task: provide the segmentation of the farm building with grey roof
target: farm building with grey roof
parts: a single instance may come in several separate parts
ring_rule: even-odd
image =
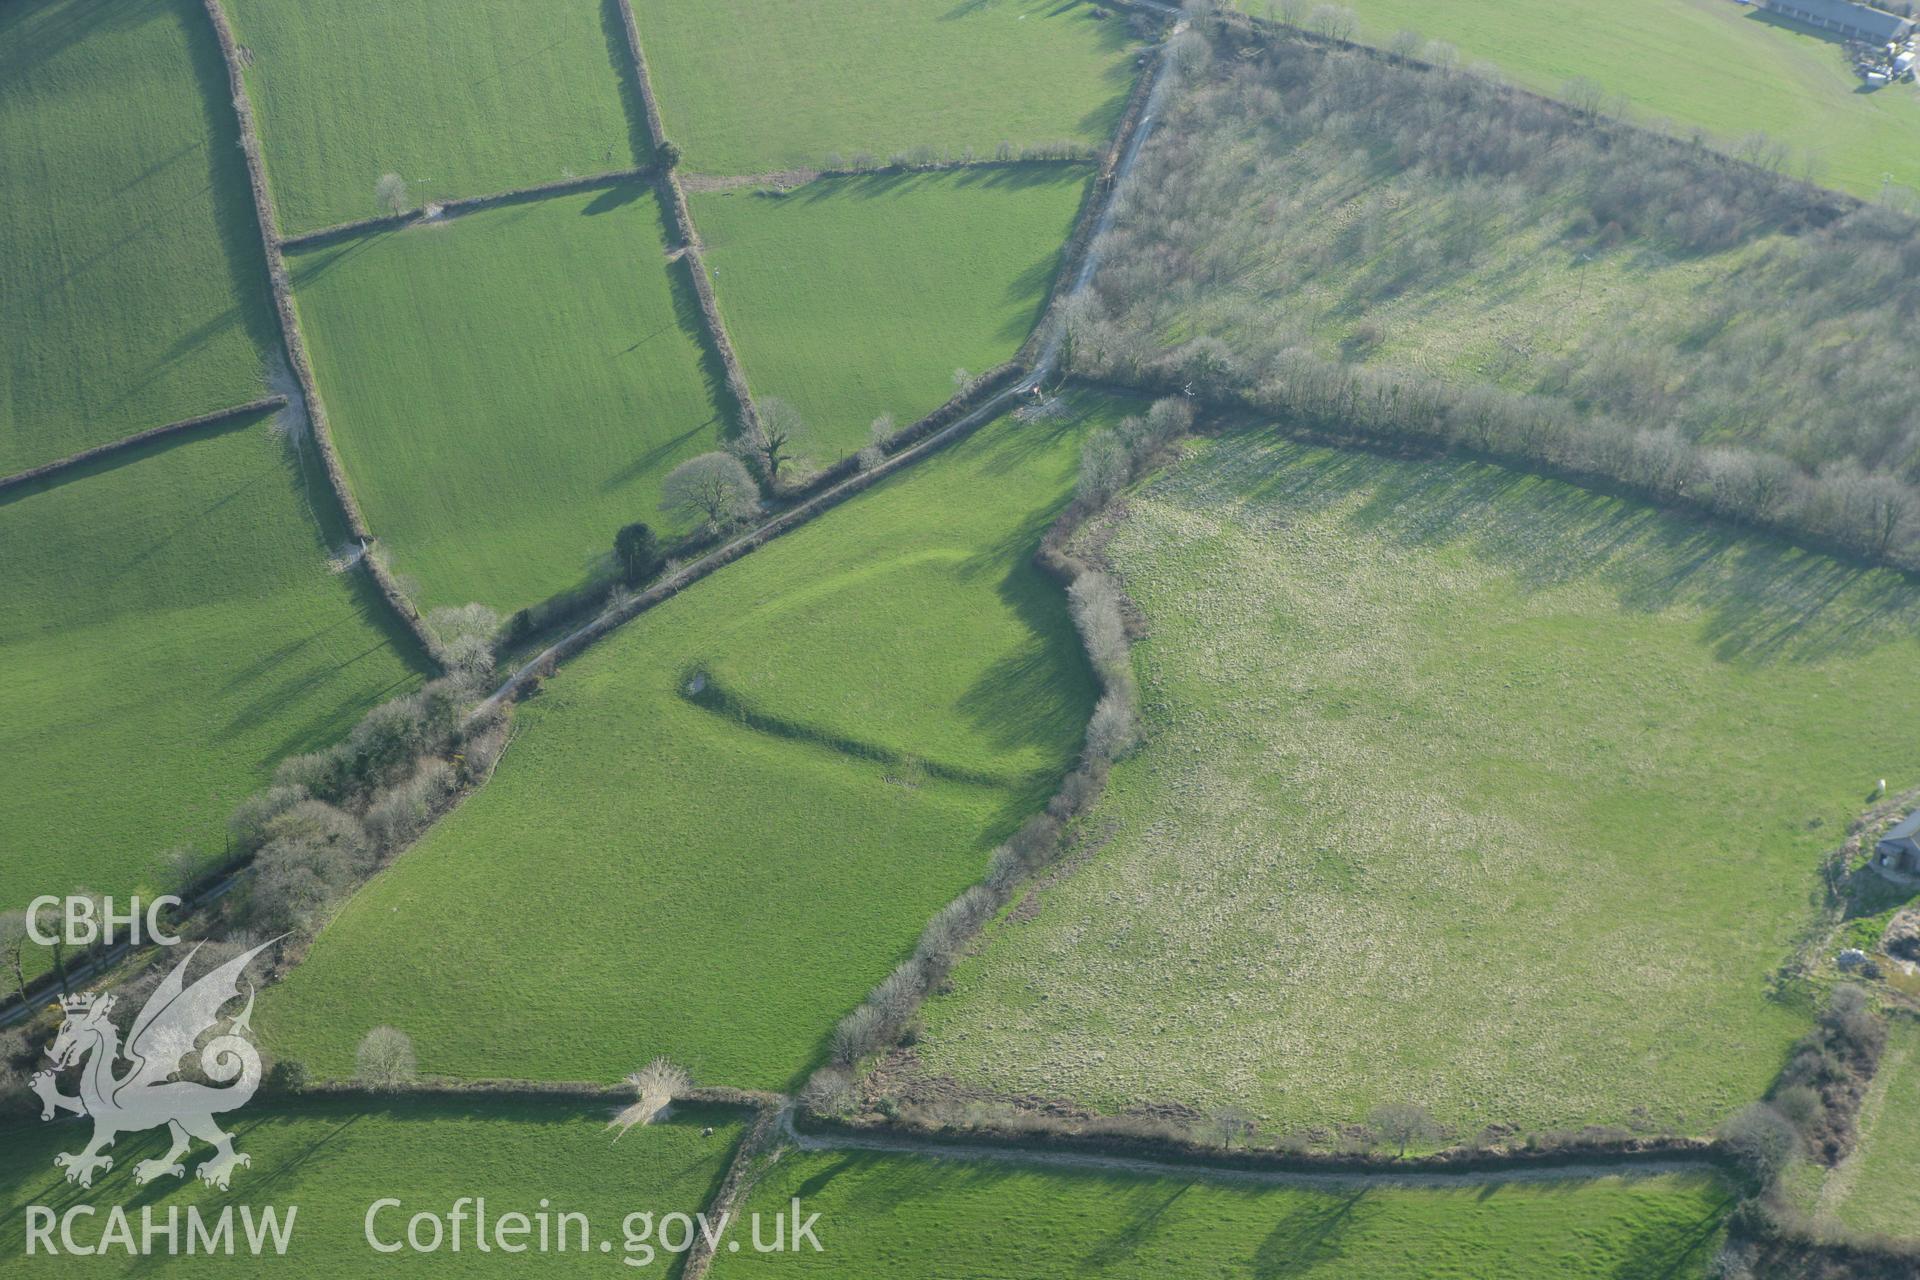
[[[1913,20],[1848,0],[1758,0],[1759,5],[1767,11],[1854,39],[1882,42],[1906,39],[1915,27]]]
[[[1916,810],[1887,831],[1875,845],[1876,862],[1882,868],[1911,873],[1920,871],[1920,810]]]

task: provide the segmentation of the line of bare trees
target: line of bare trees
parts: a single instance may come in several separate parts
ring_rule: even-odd
[[[834,1028],[830,1062],[814,1073],[801,1098],[810,1109],[826,1115],[843,1111],[852,1103],[857,1068],[872,1055],[912,1035],[920,1003],[937,989],[970,942],[1035,874],[1056,862],[1069,846],[1069,826],[1100,797],[1112,765],[1139,743],[1138,694],[1131,663],[1124,597],[1118,582],[1071,550],[1072,535],[1140,473],[1168,454],[1192,423],[1192,408],[1180,399],[1164,399],[1142,417],[1129,417],[1113,430],[1096,432],[1083,447],[1080,477],[1072,500],[1044,537],[1035,562],[1067,587],[1071,614],[1102,690],[1089,722],[1081,756],[1043,812],[1031,816],[991,854],[985,878],[942,908],[926,926],[914,951]]]
[[[1649,496],[1908,567],[1920,566],[1920,404],[1910,393],[1911,333],[1920,309],[1920,223],[1887,207],[1863,205],[1703,147],[1682,144],[1472,76],[1236,29],[1182,53],[1189,89],[1168,107],[1121,207],[1093,287],[1068,309],[1072,368],[1086,375],[1239,403],[1338,435],[1415,440],[1610,479]],[[1388,336],[1369,308],[1404,295],[1439,297],[1464,283],[1494,245],[1526,228],[1555,232],[1573,262],[1617,258],[1627,280],[1646,263],[1738,250],[1704,279],[1688,311],[1586,331],[1564,355],[1524,358],[1468,383],[1377,355]],[[1339,351],[1291,318],[1289,302],[1324,278],[1361,317]],[[1330,210],[1287,205],[1319,176],[1374,194],[1333,211],[1332,231],[1307,224]]]

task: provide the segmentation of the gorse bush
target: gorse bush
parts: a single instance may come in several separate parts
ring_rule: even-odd
[[[1831,542],[1865,557],[1920,565],[1920,403],[1908,391],[1911,331],[1920,310],[1920,223],[1883,207],[1863,206],[1772,171],[1512,90],[1472,74],[1410,66],[1297,38],[1260,36],[1222,19],[1212,48],[1200,35],[1116,213],[1093,289],[1067,308],[1072,367],[1091,376],[1237,401],[1326,432],[1459,448],[1616,480],[1657,499],[1690,502],[1723,517]],[[1091,502],[1123,485],[1119,451],[1106,441],[1087,453],[1080,493]]]

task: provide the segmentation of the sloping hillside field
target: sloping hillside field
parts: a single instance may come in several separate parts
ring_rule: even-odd
[[[263,264],[218,49],[197,0],[20,0],[0,7],[0,476],[155,427],[250,401],[263,394],[263,352],[277,348]]]
[[[634,0],[641,36],[669,136],[678,139],[694,172],[748,175],[867,155],[880,159],[919,147],[989,156],[1002,141],[1020,147],[1064,141],[1096,148],[1111,134],[1133,75],[1132,53],[1138,46],[1123,18],[1093,6],[1057,0],[978,0],[946,5],[915,0],[841,0],[826,6],[803,0],[715,0],[693,7],[675,0]]]
[[[438,223],[328,245],[289,257],[299,310],[351,484],[401,572],[416,581],[425,607],[482,601],[505,613],[577,584],[608,551],[615,530],[634,519],[658,523],[659,482],[680,460],[718,446],[725,429],[713,396],[719,377],[707,367],[685,262],[668,262],[660,205],[650,185],[636,182],[478,212]]]
[[[928,915],[981,876],[989,849],[1042,803],[1078,748],[1093,690],[1059,593],[1026,560],[1071,484],[1083,432],[1121,410],[1096,398],[1060,420],[1001,424],[766,547],[649,613],[570,665],[518,713],[519,730],[492,782],[360,894],[318,940],[310,957],[262,1001],[258,1020],[271,1045],[329,1076],[351,1071],[356,1042],[372,1025],[402,1017],[426,1071],[455,1076],[612,1080],[659,1051],[707,1081],[778,1089],[795,1085],[823,1054],[828,1029],[911,949]]]
[[[978,373],[1010,358],[1037,321],[1089,181],[1084,168],[1064,166],[1019,166],[934,174],[865,177],[812,183],[786,196],[746,190],[697,196],[692,202],[718,299],[755,394],[788,400],[810,425],[817,460],[828,463],[867,444],[870,421],[887,412],[903,427],[954,395],[956,368]]]
[[[32,895],[89,887],[102,894],[172,888],[181,874],[169,851],[191,845],[190,867],[224,853],[226,815],[287,756],[332,743],[371,703],[404,690],[420,671],[418,652],[358,571],[334,572],[309,504],[324,501],[317,461],[300,459],[264,418],[156,445],[0,495],[0,661],[13,676],[0,738],[9,781],[0,794],[0,906],[21,908]]]
[[[636,87],[630,55],[611,5],[595,0],[547,0],[535,7],[509,0],[312,0],[290,5],[273,0],[229,0],[228,11],[251,60],[248,76],[283,231],[290,234],[381,214],[375,186],[385,173],[402,177],[415,204],[483,194],[627,167],[649,158],[643,135],[634,128]]]
[[[1553,482],[1480,465],[1311,449],[1265,431],[1217,439],[1128,501],[1103,546],[1147,620],[1136,654],[1150,743],[1120,768],[1090,827],[1111,836],[1082,867],[1002,925],[929,1011],[920,1051],[929,1071],[1006,1092],[1074,1097],[1110,1108],[1157,1100],[1246,1108],[1277,1133],[1362,1120],[1383,1103],[1422,1103],[1463,1138],[1495,1123],[1530,1129],[1596,1123],[1701,1132],[1764,1091],[1807,1018],[1799,1001],[1770,997],[1768,979],[1810,917],[1818,865],[1877,776],[1920,766],[1909,722],[1920,590],[1900,580]]]

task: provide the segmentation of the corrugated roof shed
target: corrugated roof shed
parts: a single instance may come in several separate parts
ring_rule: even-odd
[[[1897,841],[1920,837],[1920,810],[1916,810],[1888,831],[1882,836],[1882,841]]]
[[[1911,20],[1849,0],[1767,0],[1767,8],[1822,25],[1858,32],[1872,39],[1893,40],[1909,35],[1914,25]]]

